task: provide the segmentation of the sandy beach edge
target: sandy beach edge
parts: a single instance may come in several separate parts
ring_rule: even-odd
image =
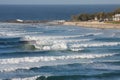
[[[91,21],[78,21],[80,22],[74,21],[62,21],[61,23],[61,20],[55,21],[35,21],[29,20],[31,21],[18,22],[14,21],[6,22],[0,22],[1,23],[16,23],[27,24],[31,24],[29,23],[34,24],[39,23],[37,24],[41,23],[45,23],[49,25],[62,25],[71,26],[75,26],[89,28],[93,28],[106,29],[120,29],[120,24],[107,23],[103,22],[93,21],[89,22]]]
[[[62,24],[64,25],[77,26],[89,28],[94,28],[107,29],[120,29],[120,24],[107,23],[103,22],[99,22],[95,21],[91,22],[85,21],[87,22],[77,22],[67,21]]]

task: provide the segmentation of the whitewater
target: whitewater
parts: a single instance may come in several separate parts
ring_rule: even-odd
[[[2,23],[1,21],[0,26],[0,80],[8,79],[13,80],[37,80],[35,79],[42,80],[94,80],[120,80],[120,30],[112,29],[105,29],[87,28],[74,26],[54,25],[36,23],[30,24],[32,23],[26,24],[28,23],[21,24],[23,23]]]

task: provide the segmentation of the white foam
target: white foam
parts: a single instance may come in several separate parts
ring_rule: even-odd
[[[71,51],[75,51],[75,52],[84,50],[84,48],[70,48]]]
[[[38,50],[44,51],[57,50],[65,50],[78,51],[84,50],[84,48],[74,48],[76,47],[73,48],[68,46],[64,43],[60,43],[58,44],[54,44],[51,46],[45,46],[35,45],[35,48],[40,49]]]
[[[34,57],[30,57],[16,58],[4,59],[0,59],[0,64],[15,64],[27,62],[33,63],[34,62],[48,61],[60,60],[73,59],[80,59],[87,58],[85,59],[97,58],[109,56],[112,56],[116,54],[82,54],[80,55],[76,55],[62,56],[46,56]]]
[[[40,76],[35,76],[33,77],[22,78],[14,78],[10,80],[35,80]]]
[[[12,36],[11,37],[15,36],[13,37],[18,36],[22,36],[34,34],[40,33],[39,34],[44,32],[40,32],[39,30],[39,32],[33,31],[35,32],[29,32],[25,30],[23,26],[27,27],[29,25],[31,27],[35,27],[33,25],[31,26],[32,25],[26,24],[14,24],[10,23],[12,24],[5,23],[1,23],[0,26],[0,36],[10,36],[8,37]]]
[[[78,49],[78,51],[82,50],[87,47],[96,47],[111,46],[115,46],[120,45],[120,42],[101,42],[91,43],[87,42],[85,43],[79,42],[79,39],[77,43],[77,40],[74,41],[73,39],[73,42],[68,40],[69,41],[59,40],[53,40],[47,41],[49,40],[45,40],[43,41],[37,41],[36,44],[34,44],[37,49],[42,50],[68,50],[77,51]]]
[[[64,43],[56,43],[58,44],[46,45],[42,46],[44,45],[37,45],[36,43],[35,47],[40,50],[66,50],[67,49],[67,45]]]
[[[100,43],[97,42],[95,43],[91,43],[79,44],[74,44],[70,46],[73,47],[96,47],[109,46],[115,46],[120,45],[120,42],[98,42]]]
[[[34,67],[49,66],[65,64],[71,64],[71,59],[72,60],[82,59],[80,60],[84,59],[88,59],[99,58],[103,57],[112,56],[116,54],[114,53],[112,54],[87,54],[75,55],[61,56],[48,56],[34,57],[30,57],[16,58],[2,59],[0,59],[0,70],[1,72],[5,72],[14,71],[18,69],[29,69]],[[91,61],[87,61],[88,64],[90,62],[91,64]],[[72,62],[72,63],[76,63],[76,61]]]
[[[88,34],[75,35],[61,36],[32,36],[28,35],[30,36],[25,36],[25,38],[23,39],[28,40],[41,40],[48,39],[46,40],[57,39],[65,39],[74,38],[87,36],[92,35],[99,35],[103,33],[86,33]],[[86,38],[86,40],[87,40],[87,39]]]
[[[25,38],[24,39],[29,41],[30,40],[43,40],[48,39],[46,40],[56,39],[60,39],[73,38],[80,37],[82,35],[76,35],[64,36],[32,36],[28,35],[30,36],[25,36]]]
[[[82,42],[89,41],[92,39],[58,39],[59,37],[63,38],[66,36],[35,36],[37,37],[33,36],[27,36],[26,35],[25,40],[30,41],[34,41],[36,42],[31,44],[35,46],[35,48],[36,48],[40,50],[70,50],[74,51],[74,50],[70,48],[69,44],[79,43]]]

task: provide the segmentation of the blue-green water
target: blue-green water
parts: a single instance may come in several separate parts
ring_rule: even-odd
[[[0,23],[0,79],[22,80],[33,80],[37,79],[42,80],[120,80],[120,30],[110,29],[101,29],[87,28],[72,26],[55,25],[43,24],[30,24],[8,23]]]

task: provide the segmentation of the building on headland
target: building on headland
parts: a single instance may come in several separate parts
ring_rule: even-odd
[[[120,21],[120,14],[115,14],[113,17],[113,21]]]
[[[16,19],[16,22],[22,22],[24,21],[20,19]]]
[[[66,20],[53,20],[53,22],[59,24],[63,24]]]
[[[98,21],[98,18],[96,17],[93,19],[96,21]]]

